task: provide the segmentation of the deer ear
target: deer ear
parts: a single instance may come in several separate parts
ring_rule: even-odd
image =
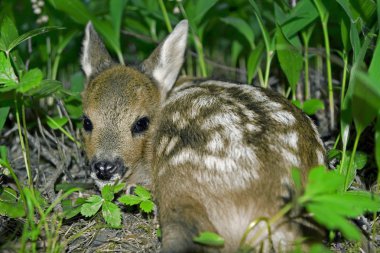
[[[83,50],[82,54],[81,61],[82,68],[88,80],[95,76],[104,70],[116,64],[112,59],[99,36],[95,30],[91,22],[89,22],[86,27],[85,32],[85,36],[83,42]]]
[[[187,41],[188,27],[188,20],[184,20],[179,23],[163,42],[159,45],[149,57],[149,58],[142,63],[141,67],[142,71],[150,76],[157,81],[161,94],[161,99],[164,100],[169,92],[173,86],[178,76],[180,70],[184,61],[184,57],[186,48]]]

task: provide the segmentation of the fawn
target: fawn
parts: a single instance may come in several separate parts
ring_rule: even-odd
[[[238,249],[240,241],[247,226],[258,217],[272,217],[290,198],[294,187],[291,177],[291,167],[299,167],[304,178],[309,168],[325,164],[325,150],[313,122],[285,98],[269,90],[251,86],[211,80],[204,81],[194,80],[175,85],[180,70],[183,64],[189,23],[185,20],[179,23],[172,32],[141,65],[135,68],[118,64],[112,59],[90,22],[86,27],[81,62],[87,81],[83,96],[84,147],[90,162],[91,174],[99,188],[120,179],[126,181],[128,185],[141,184],[151,189],[158,207],[158,216],[162,232],[162,252],[233,252]],[[302,225],[287,219],[285,224],[274,226],[271,238],[275,249],[289,249],[293,241],[303,235]],[[204,231],[214,231],[225,239],[225,247],[215,248],[198,245],[191,239]],[[251,242],[253,247],[264,239],[264,235]],[[262,251],[271,251],[272,247],[266,242]],[[256,235],[254,230],[247,237],[252,239]]]

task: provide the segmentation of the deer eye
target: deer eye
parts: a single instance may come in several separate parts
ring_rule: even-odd
[[[149,125],[149,121],[150,122],[148,117],[143,117],[139,119],[133,124],[131,129],[132,135],[140,134],[144,132],[148,129]]]
[[[93,128],[93,125],[90,119],[85,115],[83,115],[83,127],[86,132],[91,132]]]

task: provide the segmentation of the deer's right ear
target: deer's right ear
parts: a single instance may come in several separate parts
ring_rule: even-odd
[[[85,36],[83,42],[83,50],[82,54],[81,61],[82,68],[86,76],[87,80],[95,76],[104,70],[110,67],[115,64],[111,57],[106,49],[104,44],[95,30],[91,22],[89,22],[86,27],[85,32]]]

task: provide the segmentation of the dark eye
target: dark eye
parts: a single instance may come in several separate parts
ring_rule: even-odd
[[[149,118],[147,117],[143,117],[139,119],[133,124],[131,129],[132,135],[139,134],[144,132],[148,129],[149,125]]]
[[[93,125],[90,119],[85,115],[83,115],[83,127],[86,132],[91,132],[93,128]]]

